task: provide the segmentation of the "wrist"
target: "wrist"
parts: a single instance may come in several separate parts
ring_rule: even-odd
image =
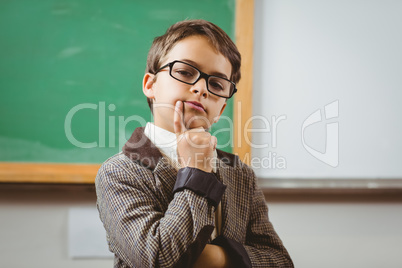
[[[180,163],[181,167],[186,168],[186,167],[191,168],[195,168],[201,170],[205,172],[209,172],[209,173],[213,171],[213,166],[214,164],[213,157],[206,157],[204,153],[198,153],[186,158],[179,156],[178,157],[178,162]]]
[[[216,207],[219,203],[226,188],[226,187],[223,183],[219,181],[214,173],[206,172],[196,168],[186,167],[179,170],[177,176],[176,182],[173,191],[173,193],[187,189],[192,191],[201,196],[206,198],[212,205]]]

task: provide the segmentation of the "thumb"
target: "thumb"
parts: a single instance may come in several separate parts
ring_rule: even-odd
[[[213,150],[215,150],[217,146],[217,138],[215,136],[211,136],[211,144],[213,148]]]

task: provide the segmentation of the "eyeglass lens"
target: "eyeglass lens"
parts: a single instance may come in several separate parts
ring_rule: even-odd
[[[185,83],[194,84],[199,78],[201,74],[198,70],[191,66],[187,64],[180,62],[175,62],[171,68],[170,73],[174,78]],[[233,84],[229,81],[225,79],[218,77],[214,76],[210,76],[208,79],[207,87],[210,92],[219,96],[226,97],[230,96],[233,89]]]

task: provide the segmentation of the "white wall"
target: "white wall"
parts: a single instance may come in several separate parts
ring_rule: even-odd
[[[105,267],[113,267],[113,259],[75,259],[69,258],[68,245],[68,213],[70,208],[75,207],[95,207],[96,198],[94,191],[81,187],[66,186],[64,187],[35,186],[29,187],[22,185],[12,186],[0,184],[0,267],[9,268],[23,268],[27,267],[34,268],[45,268],[49,267],[65,268],[96,267],[100,268]]]
[[[402,198],[377,198],[368,196],[361,198],[340,197],[336,198],[304,196],[298,197],[277,195],[267,197],[270,213],[270,218],[292,257],[297,268],[344,268],[351,267],[355,268],[402,267],[402,259],[399,255],[402,251]],[[92,188],[72,187],[9,186],[0,184],[0,267],[15,268],[46,268],[113,267],[113,259],[69,259],[68,254],[68,210],[72,207],[95,207],[96,196]]]
[[[325,197],[311,201],[302,199],[285,201],[284,199],[268,202],[270,210],[270,218],[289,252],[297,268],[377,268],[382,267],[393,268],[402,267],[402,201],[400,197],[398,202],[377,200],[370,202],[370,196],[366,196],[363,200],[346,200],[343,196],[333,201]]]

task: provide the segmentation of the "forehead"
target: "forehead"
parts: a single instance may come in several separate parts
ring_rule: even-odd
[[[228,78],[232,77],[231,76],[232,67],[228,59],[219,52],[210,42],[206,37],[198,35],[185,38],[176,43],[170,51],[166,56],[162,63],[163,64],[176,60],[188,61],[194,65],[202,71],[209,74],[222,74]]]

